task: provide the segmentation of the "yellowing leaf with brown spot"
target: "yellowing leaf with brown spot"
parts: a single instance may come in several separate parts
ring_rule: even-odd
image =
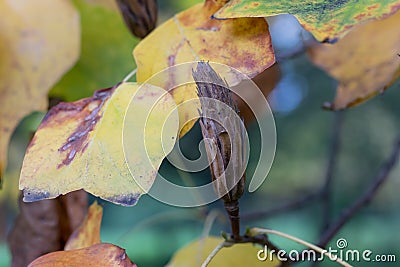
[[[174,99],[161,88],[146,84],[140,86],[134,83],[124,83],[117,87],[97,91],[93,97],[70,103],[61,103],[51,109],[43,120],[28,148],[23,163],[20,180],[20,188],[24,193],[24,201],[33,201],[55,197],[62,194],[79,189],[83,189],[106,200],[123,205],[135,205],[139,197],[151,187],[163,158],[172,150],[176,134],[176,129],[165,127],[163,123],[175,106]],[[128,129],[129,146],[125,146],[125,151],[129,157],[131,164],[128,168],[125,158],[122,135],[124,124]],[[130,103],[131,99],[136,99],[132,105],[134,114],[127,113],[128,122],[124,121],[126,112]],[[143,135],[145,131],[152,134],[146,139],[147,149],[143,148],[144,139]],[[162,142],[161,134],[168,137]],[[140,186],[135,179],[139,179]],[[148,161],[152,164],[143,164]],[[152,112],[148,115],[150,107]],[[161,131],[163,126],[165,131]]]
[[[7,155],[7,148],[10,137],[16,126],[23,117],[35,110],[45,110],[47,105],[46,100],[47,92],[78,59],[80,47],[80,33],[79,16],[75,8],[69,1],[61,0],[37,0],[33,1],[23,0],[13,0],[11,1],[0,1],[0,122],[0,178],[6,165]]]
[[[122,266],[129,267],[134,267],[136,266],[127,256],[124,249],[114,245],[105,243],[101,243],[89,247],[76,250],[53,252],[40,257],[28,265],[28,267],[56,267],[75,266],[96,267],[100,266],[105,267],[118,267]]]
[[[268,25],[263,18],[245,18],[225,20],[212,19],[211,16],[227,2],[225,1],[206,0],[203,4],[198,4],[178,14],[158,27],[137,45],[133,52],[138,69],[137,76],[138,82],[144,82],[154,74],[166,68],[182,63],[198,60],[207,60],[228,65],[239,70],[252,78],[270,66],[275,62],[275,58],[268,29]],[[188,99],[197,98],[195,85],[186,85],[170,91],[178,105]],[[176,79],[192,82],[191,71],[180,73],[172,73],[164,79],[163,84],[157,84],[168,91],[170,84],[176,84]],[[185,118],[190,118],[197,115],[197,108],[188,109],[180,108],[179,116],[182,123],[186,122]],[[194,122],[186,125],[180,135],[182,135],[190,129]],[[237,84],[239,80],[235,80],[230,86]],[[230,73],[219,73],[224,77]]]
[[[308,52],[311,58],[314,63],[328,72],[333,78],[337,79],[339,83],[335,100],[329,107],[336,110],[351,107],[363,102],[380,93],[397,78],[399,77],[400,59],[398,55],[400,51],[400,11],[396,14],[384,20],[373,21],[359,26],[346,36],[334,45],[318,45],[311,48]]]
[[[95,202],[89,207],[89,208],[86,216],[84,220],[78,228],[72,233],[67,242],[65,246],[64,250],[70,250],[79,249],[91,246],[97,244],[101,242],[100,237],[100,231],[102,219],[102,207]]]
[[[263,261],[258,260],[257,255],[258,252],[261,248],[250,243],[246,243],[244,244],[236,244],[231,247],[222,248],[212,260],[208,266],[209,267],[240,267],[245,266],[276,267],[280,266],[280,262],[276,259]],[[222,238],[209,236],[204,239],[197,240],[193,242],[176,252],[167,267],[177,267],[200,266],[217,245],[224,241]]]

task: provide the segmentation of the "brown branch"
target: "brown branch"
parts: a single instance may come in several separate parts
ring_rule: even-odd
[[[331,220],[332,202],[332,186],[334,174],[335,169],[338,156],[340,149],[340,138],[342,130],[343,120],[343,112],[339,111],[334,114],[332,129],[331,143],[325,177],[324,181],[325,181],[321,189],[322,212],[322,223],[321,232],[325,231],[328,227]]]
[[[228,202],[224,202],[224,206],[230,220],[231,227],[232,233],[232,237],[234,240],[238,240],[241,238],[240,233],[240,222],[239,207],[239,203],[236,199],[236,201]]]
[[[358,211],[369,203],[375,195],[378,190],[381,186],[387,179],[389,175],[394,168],[398,160],[400,151],[400,136],[395,144],[394,148],[389,158],[384,162],[379,171],[377,176],[373,179],[368,188],[358,199],[356,199],[350,207],[342,211],[342,212],[338,219],[325,231],[320,240],[318,244],[321,247],[325,247],[329,242],[336,234]]]

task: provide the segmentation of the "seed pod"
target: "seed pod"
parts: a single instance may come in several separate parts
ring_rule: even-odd
[[[199,62],[196,70],[193,71],[193,77],[196,83],[202,111],[200,119],[200,123],[203,136],[205,140],[205,146],[210,167],[212,179],[214,182],[214,188],[217,194],[223,201],[231,223],[232,233],[233,240],[240,240],[240,226],[239,205],[238,201],[244,192],[245,182],[245,168],[246,160],[245,155],[246,149],[244,139],[244,134],[245,128],[242,120],[238,115],[238,109],[232,98],[232,92],[228,89],[228,85],[222,79],[212,68],[207,62]]]
[[[196,70],[193,71],[193,77],[196,82],[202,110],[200,121],[203,136],[205,140],[205,145],[210,166],[213,181],[217,181],[214,185],[216,192],[225,203],[237,201],[242,195],[244,191],[245,181],[244,169],[245,165],[244,125],[238,114],[238,109],[232,98],[232,92],[228,89],[228,85],[222,79],[211,67],[209,63],[203,62],[199,62]]]
[[[139,38],[143,38],[147,35],[156,27],[157,17],[157,5],[156,0],[116,0],[120,10],[123,16],[125,23],[132,33]]]

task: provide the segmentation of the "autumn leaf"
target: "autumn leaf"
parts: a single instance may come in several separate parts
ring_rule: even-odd
[[[262,248],[257,247],[250,243],[243,244],[236,244],[231,247],[221,249],[215,257],[213,258],[208,267],[232,267],[251,266],[276,267],[280,266],[280,262],[276,259],[264,261],[258,260],[257,255],[258,251]],[[201,266],[201,264],[214,249],[219,244],[224,241],[222,238],[209,236],[207,237],[193,242],[178,251],[175,254],[168,264],[167,267]]]
[[[90,207],[84,220],[69,238],[64,250],[50,253],[38,258],[27,266],[39,266],[43,267],[48,266],[55,267],[60,266],[137,266],[130,261],[130,260],[123,249],[112,244],[100,243],[100,229],[102,217],[102,207],[97,204],[95,201]]]
[[[61,103],[51,109],[43,120],[27,150],[22,167],[19,187],[24,193],[24,201],[34,201],[50,198],[76,190],[81,189],[112,202],[123,205],[135,205],[139,197],[151,187],[163,158],[172,150],[176,133],[176,129],[166,127],[166,132],[161,130],[163,123],[175,105],[173,100],[163,89],[146,84],[141,86],[134,83],[125,83],[115,87],[97,91],[93,97],[70,103]],[[128,145],[125,150],[131,169],[127,165],[123,148],[122,135],[124,122],[130,133]],[[126,112],[131,99],[135,99],[135,103],[131,105],[133,114],[127,113],[127,118],[134,119],[124,121]],[[150,134],[145,140],[148,147],[142,147],[144,142],[143,132]],[[161,134],[168,136],[163,144]],[[135,179],[141,180],[139,186]],[[144,113],[151,109],[151,114]]]
[[[136,266],[127,256],[124,249],[114,245],[106,243],[101,243],[89,247],[76,250],[64,251],[59,251],[47,254],[37,259],[29,264],[28,267],[53,267],[76,266],[95,267],[99,266],[110,267],[121,267],[119,266],[134,267]]]
[[[138,67],[137,78],[138,82],[144,82],[154,74],[164,69],[181,63],[204,60],[225,64],[238,70],[252,78],[256,75],[272,65],[275,60],[267,23],[263,18],[247,18],[227,20],[218,20],[210,18],[227,1],[206,0],[204,4],[198,4],[178,14],[158,27],[137,45],[133,52]],[[170,91],[178,105],[187,100],[197,98],[195,85],[191,84]],[[172,73],[162,81],[164,82],[156,85],[168,90],[171,84],[176,84],[176,79],[192,82],[191,71],[177,73]],[[182,124],[187,122],[185,118],[197,117],[197,108],[192,106],[188,108],[180,107],[179,117]],[[183,125],[181,136],[190,129],[194,122]],[[237,84],[240,80],[231,80],[230,86]],[[220,73],[221,77],[225,77],[230,73]]]
[[[11,265],[14,267],[25,267],[32,261],[40,256],[53,251],[62,250],[70,235],[81,223],[86,213],[87,207],[87,194],[83,191],[78,191],[50,200],[45,200],[33,203],[24,203],[21,198],[19,204],[20,208],[20,212],[17,218],[8,238],[9,247],[12,255],[12,261]]]
[[[76,64],[51,90],[49,95],[66,101],[75,101],[93,95],[94,91],[100,88],[105,88],[112,87],[123,79],[125,75],[135,68],[135,61],[129,56],[133,47],[140,41],[132,36],[124,24],[123,20],[115,0],[72,0],[80,12],[82,33],[82,47],[81,56]]]
[[[257,17],[263,17],[272,16],[280,14],[291,14],[295,16],[306,30],[310,31],[318,41],[334,42],[339,38],[343,37],[346,33],[356,25],[366,22],[373,19],[381,19],[389,16],[400,9],[400,0],[368,1],[353,1],[307,0],[301,2],[301,4],[295,1],[288,0],[256,1],[252,0],[231,0],[220,10],[214,16],[220,18]]]
[[[399,43],[400,44],[400,11],[394,15],[384,20],[373,21],[359,26],[341,40],[334,45],[321,44],[310,48],[308,52],[313,62],[320,67],[324,69],[339,82],[336,97],[333,103],[327,107],[337,110],[354,106],[367,100],[383,91],[400,76],[400,58],[398,54],[400,51]]]
[[[80,47],[80,35],[79,16],[77,11],[69,1],[59,0],[44,0],[30,1],[17,0],[13,1],[0,1],[0,59],[0,136],[0,178],[6,165],[8,142],[16,126],[23,117],[36,110],[46,110],[47,100],[47,92],[78,59]]]
[[[65,246],[64,250],[68,250],[79,249],[87,247],[100,243],[100,231],[102,219],[102,207],[95,202],[89,207],[89,208],[86,216],[84,220],[80,225],[70,236]]]

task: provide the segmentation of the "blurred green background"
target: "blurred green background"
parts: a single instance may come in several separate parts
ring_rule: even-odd
[[[270,97],[276,121],[278,139],[276,157],[269,176],[260,189],[253,193],[246,192],[241,201],[241,213],[245,214],[265,210],[303,196],[318,189],[323,183],[327,165],[334,114],[321,108],[323,102],[333,100],[337,82],[312,64],[305,55],[297,52],[302,48],[302,43],[310,38],[290,15],[270,19],[271,33],[283,77]],[[166,205],[144,195],[137,206],[129,208],[118,206],[99,200],[104,207],[101,241],[113,243],[126,249],[129,256],[138,266],[164,266],[178,249],[201,236],[206,218],[212,211],[218,214],[211,228],[211,234],[219,236],[221,231],[230,231],[222,203],[218,202],[199,208],[177,208]],[[363,192],[377,173],[382,162],[389,156],[396,137],[400,132],[399,81],[383,94],[358,107],[345,111],[343,115],[343,125],[338,163],[334,171],[332,217],[334,218]],[[131,37],[120,19],[101,6],[87,7],[81,0],[76,2],[81,11],[83,30],[82,60],[52,89],[52,95],[65,100],[73,100],[91,95],[94,90],[114,85],[135,67],[131,54],[132,49],[139,40]],[[400,214],[399,210],[400,196],[400,166],[397,166],[368,207],[361,210],[337,235],[330,244],[334,249],[337,238],[346,238],[349,249],[369,249],[375,254],[396,254],[397,263],[351,263],[355,266],[397,266],[400,259]],[[29,136],[39,123],[44,114],[35,113],[24,120],[15,132],[10,146],[9,163],[4,182],[4,188],[0,193],[2,240],[0,246],[0,266],[8,266],[10,258],[4,239],[18,211],[16,206],[18,175]],[[276,229],[312,242],[317,241],[320,233],[322,212],[321,205],[316,201],[304,208],[259,220],[243,220],[242,227],[255,226]],[[210,179],[208,171],[189,175],[175,169],[167,162],[163,162],[160,172],[166,177],[183,184],[194,181],[206,181]],[[199,1],[169,1],[159,1],[159,22],[164,21],[177,12],[186,8]],[[200,127],[196,125],[181,141],[182,151],[190,158],[199,157],[199,151],[193,151],[201,139]],[[271,240],[286,250],[302,248],[287,240],[271,236]],[[256,124],[249,127],[251,147],[258,148]],[[325,261],[321,266],[335,266]],[[296,266],[309,266],[308,262]],[[250,172],[255,163],[250,162]]]

